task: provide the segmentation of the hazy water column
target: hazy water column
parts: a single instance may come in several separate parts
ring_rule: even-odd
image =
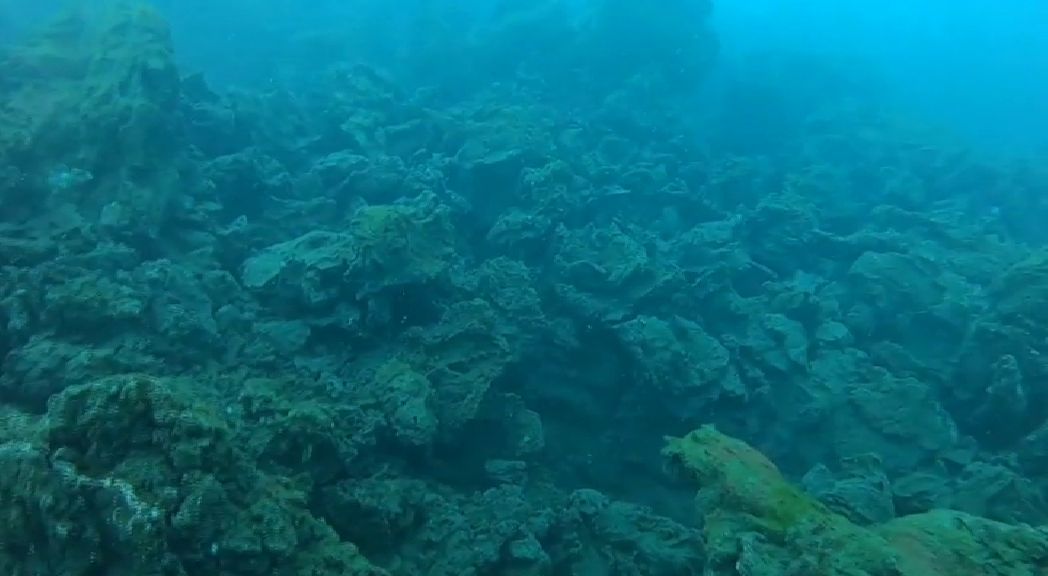
[[[1004,3],[990,0],[875,0],[785,2],[777,0],[720,1],[716,2],[714,19],[727,57],[757,50],[796,51],[816,54],[826,58],[866,60],[889,81],[891,90],[904,102],[946,121],[973,139],[973,144],[1031,147],[1048,146],[1048,114],[1043,103],[1048,101],[1048,1],[1039,0],[1010,0]]]

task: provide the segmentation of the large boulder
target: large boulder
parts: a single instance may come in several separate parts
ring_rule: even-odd
[[[0,187],[6,218],[24,218],[42,215],[41,211],[68,204],[73,206],[90,221],[99,221],[126,233],[155,235],[171,214],[172,204],[178,193],[178,161],[181,154],[177,124],[180,86],[167,24],[155,11],[146,7],[114,2],[69,12],[19,46],[0,54],[0,66],[5,72],[0,87],[0,98],[6,103],[0,113],[0,158],[3,164],[18,166],[22,174],[13,186]]]
[[[706,567],[706,575],[769,574],[803,574],[814,576],[896,575],[901,576],[949,576],[961,574],[1033,575],[1048,563],[1048,530],[1023,525],[1013,526],[954,511],[941,510],[899,518],[869,527],[860,527],[785,481],[774,464],[749,445],[706,426],[681,438],[670,438],[664,453],[671,470],[699,486],[698,502],[705,521],[704,537],[709,557]]]

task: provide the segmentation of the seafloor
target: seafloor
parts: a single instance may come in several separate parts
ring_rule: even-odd
[[[679,26],[697,5],[669,1],[657,14],[643,2],[621,2],[566,31],[553,3],[528,3],[470,35],[439,27],[394,73],[361,64],[318,65],[263,89],[219,91],[177,67],[164,19],[145,7],[100,7],[66,17],[0,54],[0,575],[18,576],[657,575],[756,576],[1042,576],[1048,573],[1048,239],[1048,164],[987,158],[916,122],[851,97],[832,73],[784,60],[730,87],[730,104],[708,115],[694,113],[696,82],[717,58],[714,38]]]

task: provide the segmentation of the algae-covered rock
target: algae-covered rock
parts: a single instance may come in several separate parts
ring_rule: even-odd
[[[211,191],[223,207],[227,217],[232,218],[243,216],[253,219],[274,203],[292,197],[292,183],[286,169],[275,159],[256,149],[250,149],[245,151],[221,156],[215,158],[202,167],[202,175],[211,186]]]
[[[97,379],[109,376],[115,372],[133,372],[147,369],[156,363],[157,359],[129,348],[99,345],[91,346],[40,336],[35,336],[6,355],[4,372],[0,377],[0,388],[10,400],[34,411],[43,411],[52,395],[74,385],[85,384]]]
[[[358,295],[362,297],[410,284],[426,284],[443,278],[456,259],[454,233],[448,208],[439,203],[434,195],[427,194],[405,203],[362,207],[353,217],[349,230],[359,255],[359,264],[350,278],[358,287]]]
[[[536,340],[547,330],[550,322],[544,310],[537,279],[533,271],[521,262],[503,257],[489,259],[467,273],[456,277],[455,282],[470,295],[481,297],[487,300],[505,317],[505,330],[514,334],[532,345],[537,344]]]
[[[272,245],[259,251],[242,263],[241,278],[245,286],[265,297],[273,304],[300,313],[304,311],[313,315],[373,300],[379,308],[390,296],[389,291],[414,286],[423,286],[446,279],[455,260],[454,234],[448,210],[430,195],[409,202],[361,207],[354,215],[346,232],[312,231],[291,240]]]
[[[196,356],[187,353],[187,349],[196,349],[203,358],[218,356],[213,352],[221,348],[218,328],[212,311],[216,308],[205,285],[190,268],[165,260],[144,263],[136,272],[150,295],[146,313],[151,329],[166,343],[166,357],[172,359]],[[229,293],[223,298],[233,298]]]
[[[157,12],[143,5],[109,1],[100,6],[70,11],[19,46],[0,55],[0,65],[6,72],[0,88],[5,105],[0,115],[0,159],[21,167],[25,175],[21,186],[5,191],[4,206],[21,203],[23,217],[39,215],[35,207],[75,205],[89,221],[97,221],[104,207],[119,207],[124,215],[118,227],[128,232],[155,234],[170,216],[172,199],[179,193],[177,165],[180,155],[176,112],[179,99],[179,81],[167,25]]]
[[[897,472],[909,472],[915,466],[932,461],[960,443],[960,434],[950,414],[942,407],[933,385],[911,376],[899,377],[874,363],[858,350],[850,349],[845,351],[826,351],[812,362],[810,376],[802,384],[811,398],[803,412],[808,423],[827,436],[827,442],[819,443],[820,449],[829,451],[815,458],[820,461],[854,457],[868,452],[880,455],[885,469],[891,476]]]
[[[641,295],[650,289],[656,278],[649,255],[643,243],[617,226],[604,229],[590,225],[586,229],[575,232],[559,230],[561,248],[556,257],[556,267],[563,281],[582,291],[599,295],[616,294],[625,297]]]
[[[1024,526],[1012,526],[953,511],[937,511],[905,517],[864,528],[835,513],[788,483],[769,460],[745,443],[723,435],[711,427],[704,427],[681,438],[671,438],[664,452],[672,471],[695,482],[699,488],[698,503],[704,519],[703,535],[710,556],[706,574],[738,575],[742,566],[751,567],[755,574],[804,574],[808,576],[924,576],[970,574],[1013,576],[1034,576],[1048,564],[1048,531]]]
[[[0,481],[0,507],[4,512],[4,522],[0,530],[0,568],[9,574],[44,574],[57,573],[86,576],[102,570],[115,575],[182,576],[183,572],[167,551],[163,541],[162,510],[139,498],[133,486],[119,479],[90,477],[82,474],[69,462],[51,459],[47,450],[26,442],[7,442],[0,444],[0,459],[5,471]]]
[[[435,408],[434,388],[428,378],[412,369],[407,363],[395,360],[391,360],[382,365],[375,373],[373,387],[381,402],[394,437],[397,441],[409,446],[424,447],[432,444],[438,431],[439,423]]]
[[[338,287],[343,277],[358,258],[356,247],[348,235],[316,231],[292,240],[268,247],[246,261],[243,266],[241,277],[243,284],[249,289],[270,291],[277,297],[284,299],[292,298],[304,306],[319,306],[329,303],[339,296]]]
[[[566,508],[569,546],[564,546],[567,556],[558,562],[568,567],[573,573],[678,574],[685,576],[702,574],[705,560],[701,533],[696,529],[654,514],[650,509],[629,503],[614,501],[594,490],[582,489],[570,493]]]
[[[358,457],[375,443],[376,430],[382,422],[382,416],[351,394],[344,396],[345,403],[332,401],[329,393],[316,383],[292,378],[249,378],[237,384],[237,411],[250,428],[240,439],[243,449],[253,455],[263,469],[279,473],[304,472],[321,484],[345,474],[356,465]]]
[[[500,318],[488,303],[478,298],[453,304],[445,313],[438,324],[424,328],[413,328],[405,333],[404,342],[411,351],[408,361],[427,377],[431,383],[433,392],[433,405],[439,420],[442,434],[455,433],[476,417],[489,390],[495,382],[518,357],[519,352],[512,349],[503,333]]]
[[[53,446],[67,449],[75,464],[83,470],[96,473],[135,465],[137,457],[153,458],[164,453],[168,474],[183,473],[193,470],[215,468],[227,465],[230,457],[229,430],[224,418],[214,407],[192,398],[192,387],[181,381],[131,375],[110,377],[67,389],[50,401],[48,409],[48,441]],[[143,469],[139,472],[153,474],[160,471]]]
[[[54,534],[36,528],[2,541],[16,547],[62,546],[50,556],[82,564],[68,569],[73,575],[90,573],[179,575],[211,572],[234,575],[293,574],[380,574],[351,543],[340,542],[333,531],[309,512],[306,492],[293,481],[258,470],[227,420],[233,411],[220,411],[214,387],[204,387],[188,381],[129,375],[110,377],[65,390],[51,400],[40,446],[19,447],[9,443],[0,448],[0,459],[10,450],[10,462],[34,480],[12,484],[6,493],[0,480],[0,504],[5,512],[24,511],[22,518]],[[17,566],[29,566],[22,557]]]
[[[782,314],[768,313],[748,324],[745,335],[740,340],[739,345],[746,355],[752,359],[752,369],[759,368],[770,374],[788,374],[808,372],[809,366],[809,343],[807,334],[802,324]]]
[[[627,229],[615,224],[605,227],[589,224],[584,228],[572,231],[562,227],[557,230],[556,251],[553,261],[556,294],[574,314],[590,321],[618,322],[624,320],[637,303],[647,298],[655,299],[672,293],[677,286],[673,283],[677,278],[672,267],[662,269],[646,244],[646,234],[638,229]]]
[[[879,527],[875,530],[898,554],[898,572],[904,576],[917,575],[983,574],[998,576],[1038,576],[1048,564],[1048,531],[1024,525],[1010,525],[948,510],[937,510],[930,513],[904,517]]]
[[[796,269],[807,270],[813,268],[822,252],[824,236],[819,229],[818,215],[810,195],[801,193],[782,193],[765,197],[758,203],[753,212],[744,222],[741,228],[741,234],[747,248],[755,261],[779,274]]]
[[[1048,376],[1048,332],[1044,328],[1044,303],[1048,301],[1048,258],[1043,251],[1036,251],[1023,260],[1008,267],[987,287],[986,296],[989,306],[974,322],[967,334],[954,369],[952,385],[948,391],[952,409],[965,429],[981,440],[994,447],[1010,446],[1042,425],[1048,418],[1045,401],[1048,397],[1044,388],[1035,384]]]

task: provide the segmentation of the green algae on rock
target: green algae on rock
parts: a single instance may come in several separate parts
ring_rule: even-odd
[[[115,228],[154,236],[170,216],[172,199],[178,192],[177,162],[182,152],[176,123],[180,83],[166,21],[156,11],[137,3],[107,2],[90,10],[71,11],[18,47],[0,54],[0,66],[6,73],[0,89],[5,105],[0,113],[0,159],[23,168],[21,186],[0,189],[6,206],[17,199],[30,211],[23,216],[29,219],[65,203],[75,206],[88,221],[97,221],[107,214]]]
[[[0,507],[8,520],[0,532],[0,565],[13,575],[60,565],[63,574],[93,574],[177,576],[202,573],[241,574],[379,575],[385,573],[367,562],[352,544],[339,541],[329,526],[311,515],[303,488],[289,479],[259,471],[235,439],[228,417],[218,410],[213,390],[194,382],[128,374],[69,388],[53,398],[38,440],[22,441],[5,440],[0,446],[0,459],[9,473],[0,478]]]
[[[680,438],[669,438],[664,453],[672,472],[698,485],[697,501],[703,520],[704,541],[710,558],[706,573],[713,575],[778,574],[803,574],[807,576],[949,576],[960,574],[1007,576],[1037,576],[1048,564],[1048,530],[999,523],[960,512],[940,510],[903,517],[864,528],[835,513],[788,482],[768,459],[746,443],[721,434],[708,425]]]

